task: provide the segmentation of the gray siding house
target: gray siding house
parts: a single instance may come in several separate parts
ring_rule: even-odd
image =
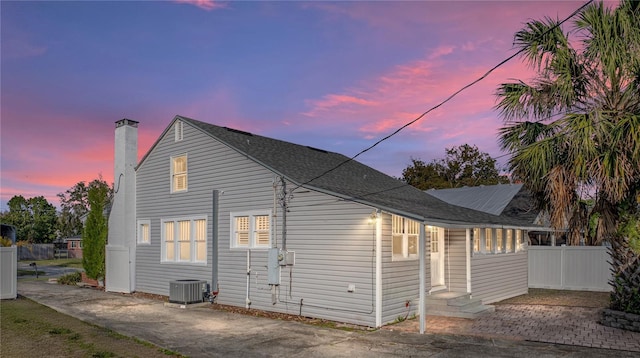
[[[501,216],[450,204],[340,154],[176,116],[144,157],[137,163],[137,122],[126,119],[116,122],[115,145],[115,196],[109,223],[107,257],[106,290],[118,292],[142,292],[169,295],[171,281],[179,280],[202,280],[207,282],[221,304],[314,317],[367,326],[378,327],[408,313],[423,313],[426,295],[461,293],[487,303],[527,292],[527,251],[521,237],[533,226],[518,218]]]

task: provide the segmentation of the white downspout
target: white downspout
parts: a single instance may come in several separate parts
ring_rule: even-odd
[[[466,285],[466,289],[467,293],[471,293],[471,261],[470,263],[471,255],[471,231],[472,229],[467,228],[466,231]]]
[[[425,261],[426,261],[425,225],[421,223],[420,227],[419,240],[419,254],[420,258],[419,263],[419,311],[418,309],[420,320],[420,335],[425,333],[426,320],[425,297],[425,292],[426,288],[425,281],[426,276],[425,271],[426,265]]]
[[[376,259],[375,278],[376,311],[375,313],[376,327],[382,327],[382,217],[381,213],[378,209],[376,212],[376,221],[375,225],[376,237],[376,254],[375,261]]]
[[[246,291],[245,308],[249,309],[251,304],[250,295],[250,285],[251,265],[251,251],[247,249],[247,264],[246,271],[247,275],[246,284]]]

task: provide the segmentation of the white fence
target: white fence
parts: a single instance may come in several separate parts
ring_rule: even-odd
[[[0,247],[0,299],[15,299],[17,296],[17,249],[15,245],[10,247]]]
[[[610,268],[610,257],[606,247],[598,246],[564,246],[558,247],[536,246],[528,246],[528,287],[533,288],[542,288],[609,292],[612,288],[608,283],[612,276]]]

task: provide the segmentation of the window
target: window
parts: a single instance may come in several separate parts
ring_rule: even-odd
[[[522,230],[515,230],[515,247],[516,251],[521,251],[523,243],[522,242]]]
[[[245,248],[249,249],[262,248],[271,248],[271,216],[269,210],[265,211],[258,211],[243,213],[230,213],[232,227],[231,234],[231,248]]]
[[[148,220],[138,220],[137,231],[137,243],[140,244],[150,244],[150,221]]]
[[[513,238],[513,230],[509,229],[507,230],[506,231],[506,252],[512,252],[514,251]]]
[[[186,154],[181,156],[171,157],[171,192],[181,192],[187,190],[187,158]]]
[[[162,219],[162,262],[206,263],[207,229],[207,221],[205,216],[200,217],[173,219]]]
[[[475,228],[473,231],[473,252],[475,253],[479,252],[487,254],[492,254],[511,253],[521,251],[522,230],[507,229]]]
[[[392,259],[418,259],[418,239],[420,228],[420,223],[415,221],[398,216],[392,214]]]
[[[440,248],[439,247],[439,239],[438,235],[439,231],[437,227],[432,227],[431,226],[430,231],[431,253],[438,253]]]
[[[476,253],[480,252],[481,250],[480,239],[480,229],[478,228],[474,228],[472,232],[473,244],[473,252]]]
[[[183,139],[183,122],[181,121],[176,121],[174,128],[175,140],[176,142],[184,140]]]
[[[493,230],[490,228],[485,228],[485,253],[489,253],[493,252]]]
[[[504,244],[504,234],[502,229],[496,229],[496,251],[497,253],[501,253],[504,252],[505,245]]]

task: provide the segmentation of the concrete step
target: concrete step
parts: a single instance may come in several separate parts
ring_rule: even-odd
[[[469,310],[461,311],[446,311],[430,309],[431,308],[427,307],[427,315],[437,316],[454,317],[471,319],[475,319],[483,315],[491,312],[495,312],[495,307],[488,305],[480,305]]]
[[[483,305],[480,299],[471,298],[471,295],[467,293],[453,292],[439,292],[428,296],[426,300],[426,311],[427,315],[447,316],[453,317],[472,318],[470,319],[476,318],[483,314],[495,311],[495,306]]]

